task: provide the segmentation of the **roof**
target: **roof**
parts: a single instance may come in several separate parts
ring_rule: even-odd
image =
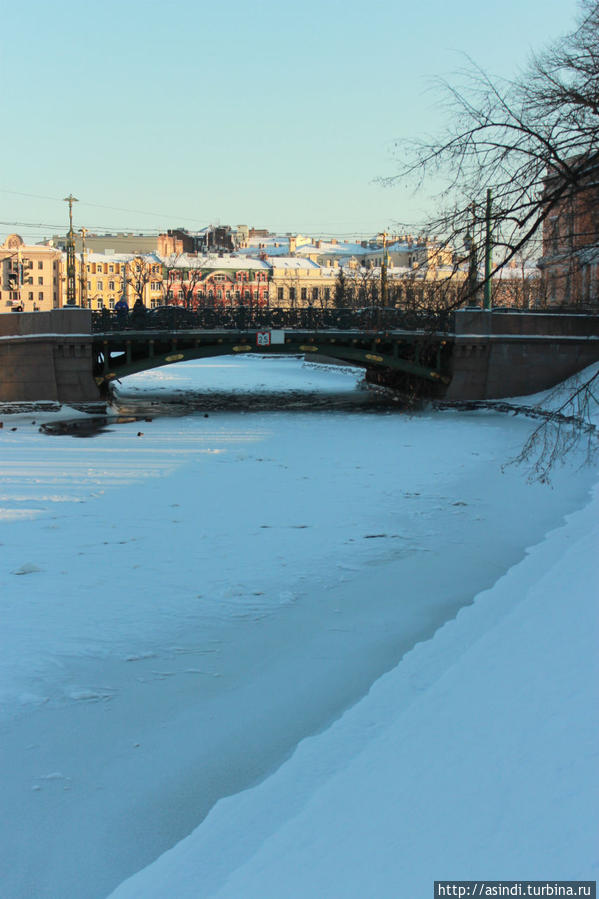
[[[275,256],[270,261],[270,265],[275,269],[320,269],[319,265],[309,259],[293,256]]]
[[[170,268],[193,269],[228,269],[237,270],[241,269],[270,270],[269,264],[260,259],[237,254],[225,254],[221,255],[215,254],[193,255],[184,254],[174,257],[164,256],[161,261]]]

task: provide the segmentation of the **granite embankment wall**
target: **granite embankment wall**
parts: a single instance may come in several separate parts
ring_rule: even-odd
[[[455,313],[455,332],[451,364],[451,381],[444,396],[446,400],[475,400],[527,395],[549,388],[593,363],[599,361],[599,315],[571,315],[528,313],[508,313],[462,310]]]
[[[99,401],[100,397],[92,372],[91,312],[87,310],[64,308],[47,312],[0,314],[0,402],[39,401],[43,400],[70,403]]]

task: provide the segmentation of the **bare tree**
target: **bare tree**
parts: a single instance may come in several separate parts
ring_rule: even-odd
[[[505,265],[515,258],[568,201],[586,188],[589,172],[599,164],[599,0],[581,0],[579,24],[575,31],[544,52],[532,58],[522,76],[512,81],[494,78],[472,62],[450,82],[443,80],[439,84],[449,115],[447,126],[438,139],[405,143],[399,146],[400,173],[389,180],[421,183],[433,173],[444,178],[443,211],[428,224],[429,232],[439,234],[459,246],[470,227],[474,203],[476,229],[482,230],[487,189],[493,191],[492,224],[499,265]]]
[[[127,284],[131,287],[134,298],[134,304],[138,306],[141,305],[145,307],[145,303],[146,285],[153,279],[153,268],[156,263],[149,260],[141,256],[136,256],[126,265],[126,278]]]
[[[178,253],[173,253],[163,258],[162,275],[160,282],[162,300],[164,305],[170,305],[174,302],[176,293],[175,287],[177,272],[177,264],[180,259],[182,254]]]
[[[195,299],[195,305],[197,305],[197,289],[202,280],[202,270],[197,267],[190,267],[182,271],[182,279],[179,284],[179,297],[182,298],[184,306],[188,309],[193,308]]]
[[[472,61],[451,81],[438,82],[448,115],[447,126],[437,138],[399,144],[399,174],[387,180],[421,184],[432,175],[441,176],[444,186],[439,199],[441,210],[427,225],[428,233],[443,235],[444,240],[465,251],[457,254],[456,265],[464,267],[476,260],[472,248],[480,249],[483,239],[487,190],[493,195],[491,224],[498,268],[522,259],[536,242],[544,254],[539,264],[544,273],[550,302],[598,302],[599,288],[590,279],[599,262],[599,0],[581,0],[577,28],[543,52],[532,56],[522,75],[512,80],[494,78]],[[595,400],[597,374],[581,382],[557,411],[545,418],[529,439],[520,458],[530,460],[536,452],[535,474],[545,481],[552,466],[586,433],[593,442],[597,436],[588,413]],[[455,306],[475,299],[481,282],[471,275],[453,302]]]

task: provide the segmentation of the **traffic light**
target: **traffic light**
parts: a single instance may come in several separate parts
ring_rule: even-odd
[[[18,289],[18,279],[17,272],[11,271],[8,274],[8,285],[9,289],[14,291]]]

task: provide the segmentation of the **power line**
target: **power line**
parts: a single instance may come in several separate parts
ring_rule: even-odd
[[[90,207],[110,210],[115,211],[146,215],[179,221],[185,221],[205,224],[204,220],[197,218],[193,218],[186,216],[181,216],[164,213],[151,212],[146,210],[130,209],[99,204],[81,200],[81,205]],[[0,192],[25,197],[59,202],[63,202],[63,198],[40,195],[0,188]]]

